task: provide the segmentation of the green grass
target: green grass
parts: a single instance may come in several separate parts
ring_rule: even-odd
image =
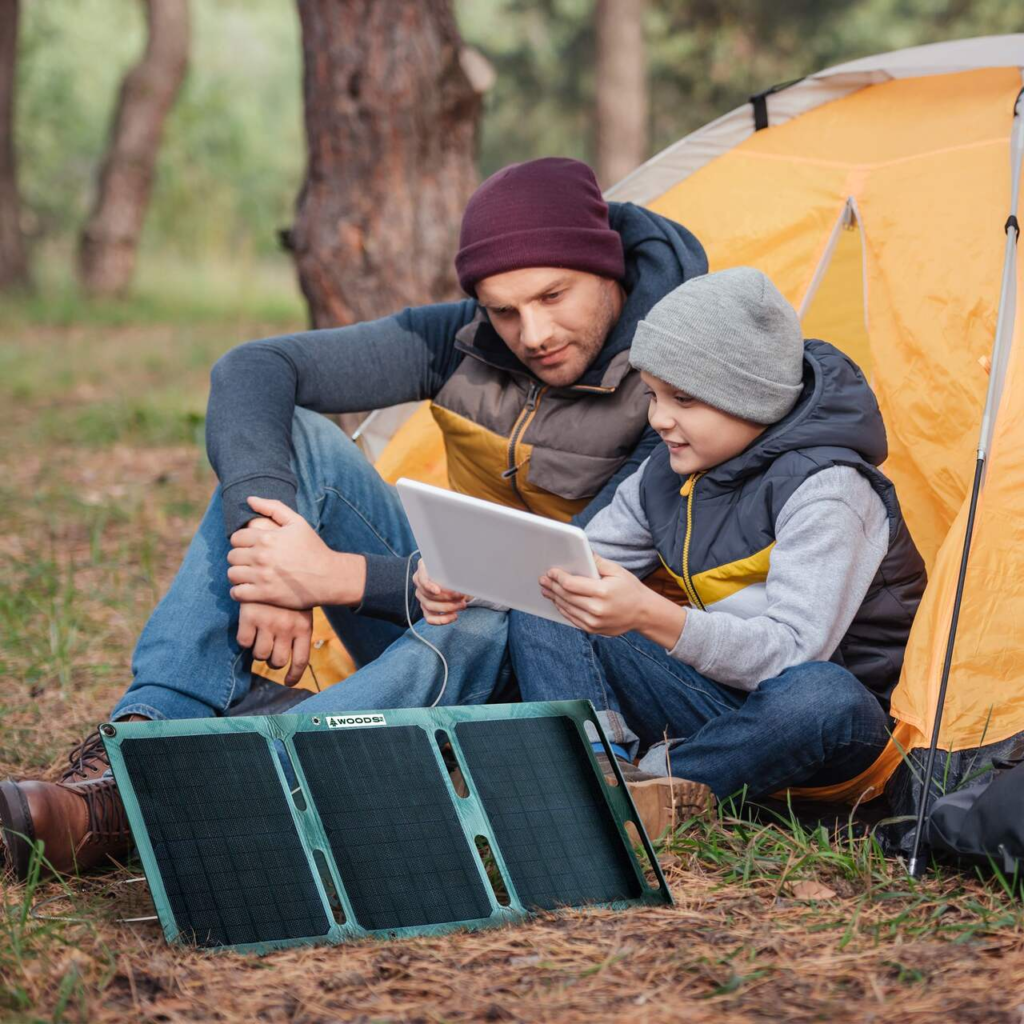
[[[118,443],[151,446],[201,443],[205,421],[204,412],[191,408],[182,408],[162,394],[134,398],[118,396],[107,401],[91,403],[80,407],[62,406],[45,410],[36,421],[36,439],[38,444],[71,444],[92,447],[103,447]]]
[[[949,865],[934,864],[921,882],[910,878],[900,860],[886,856],[874,832],[855,827],[853,821],[837,835],[822,824],[810,829],[794,815],[762,814],[761,821],[752,821],[742,808],[727,802],[709,820],[693,819],[661,844],[662,849],[709,872],[723,887],[740,886],[771,892],[778,901],[788,899],[796,883],[814,882],[831,890],[832,895],[820,900],[809,899],[799,927],[810,933],[829,931],[842,933],[837,947],[842,950],[855,939],[875,944],[920,938],[946,938],[960,943],[1008,929],[1024,930],[1024,912],[1017,880],[1006,878],[996,867],[959,870]]]
[[[7,979],[0,989],[0,1008],[18,1016],[5,1016],[4,1020],[50,1021],[56,1024],[66,1021],[88,1022],[89,988],[81,957],[76,954],[85,939],[90,947],[89,961],[102,963],[105,981],[112,975],[116,964],[116,954],[99,936],[93,920],[97,917],[96,897],[90,899],[68,882],[49,883],[44,890],[42,883],[46,861],[38,842],[33,850],[27,882],[19,888],[17,899],[0,901],[0,978]],[[60,963],[52,983],[52,1008],[45,1017],[38,1015],[38,995],[27,981],[38,973],[32,969],[40,960]],[[47,900],[59,901],[64,905],[56,909],[42,905],[44,891]],[[90,963],[90,973],[96,967]]]
[[[273,260],[240,259],[237,263],[190,262],[158,252],[141,253],[136,278],[127,297],[88,299],[81,292],[73,276],[73,253],[65,247],[52,247],[36,259],[36,290],[28,294],[0,297],[0,323],[15,327],[136,327],[142,325],[196,325],[235,320],[247,323],[302,324],[306,319],[306,310],[299,291],[292,263],[285,253]]]

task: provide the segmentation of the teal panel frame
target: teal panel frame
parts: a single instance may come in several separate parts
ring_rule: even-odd
[[[211,948],[261,954],[278,948],[343,943],[368,937],[395,938],[489,928],[524,920],[531,915],[519,897],[457,737],[456,728],[459,723],[563,716],[571,720],[598,780],[608,808],[637,878],[640,894],[637,898],[589,905],[619,909],[647,905],[671,905],[673,900],[656,855],[590,701],[554,702],[444,707],[429,709],[393,709],[332,715],[290,715],[163,721],[105,723],[100,728],[165,937],[169,943],[187,942],[186,933],[179,927],[166,892],[140,806],[120,748],[124,740],[136,739],[256,733],[264,738],[328,919],[333,923],[325,935]],[[336,728],[387,728],[395,726],[414,726],[424,729],[492,907],[490,916],[475,920],[378,930],[363,929],[356,918],[293,740],[297,733],[330,731]],[[507,907],[499,904],[476,847],[476,836],[486,839],[511,901]],[[470,792],[467,797],[457,794],[435,736],[439,730],[446,733]],[[587,735],[588,725],[599,737],[614,767],[618,785],[609,785],[604,778]],[[338,923],[313,852],[323,854],[345,921]],[[305,806],[298,807],[274,744],[283,743],[296,775]],[[633,822],[657,884],[651,885],[637,857],[625,826]]]

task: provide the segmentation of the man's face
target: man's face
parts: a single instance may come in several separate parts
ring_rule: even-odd
[[[687,475],[714,467],[736,456],[768,428],[743,419],[703,403],[670,384],[642,370],[641,378],[645,384],[650,402],[648,416],[651,425],[669,449],[671,469],[677,474]]]
[[[494,275],[480,281],[476,287],[478,301],[486,310],[493,327],[508,347],[539,379],[552,386],[567,386],[577,381],[594,361],[621,312],[624,296],[620,285],[611,279],[580,271],[552,268],[527,268]]]

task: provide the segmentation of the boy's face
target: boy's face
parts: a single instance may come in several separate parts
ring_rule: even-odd
[[[485,309],[494,329],[517,358],[541,380],[552,386],[566,386],[575,383],[596,359],[621,312],[623,301],[622,289],[616,281],[586,272],[555,268],[525,268],[487,277],[476,284],[477,299]]]
[[[650,401],[648,416],[649,422],[669,448],[671,469],[681,475],[687,475],[719,465],[743,451],[752,441],[765,431],[766,427],[740,418],[703,403],[670,384],[646,372],[640,374],[648,392]]]

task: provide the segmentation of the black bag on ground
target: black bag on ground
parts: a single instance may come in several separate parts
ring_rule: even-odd
[[[1017,761],[997,761],[992,767],[996,770],[974,783],[935,800],[928,815],[926,839],[932,850],[952,855],[957,858],[987,865],[992,863],[1007,875],[1012,876],[1024,863],[1024,763]]]

